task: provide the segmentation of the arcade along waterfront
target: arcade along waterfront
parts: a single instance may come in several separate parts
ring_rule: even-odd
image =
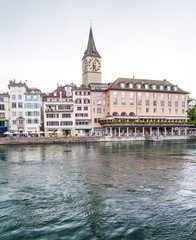
[[[141,141],[131,142],[114,142],[80,143],[21,145],[0,145],[0,240],[32,240],[36,239],[45,240],[52,239],[83,240],[108,240],[113,239],[142,240],[146,239],[155,240],[159,239],[164,240],[196,240],[196,140],[175,140],[155,143]]]

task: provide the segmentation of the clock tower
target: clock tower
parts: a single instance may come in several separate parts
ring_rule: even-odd
[[[87,86],[91,83],[101,83],[101,57],[98,52],[95,46],[95,44],[93,34],[91,26],[90,29],[88,43],[87,48],[82,59],[82,81],[83,85]]]

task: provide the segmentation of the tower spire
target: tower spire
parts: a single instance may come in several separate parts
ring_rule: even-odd
[[[101,57],[96,48],[93,35],[91,23],[91,19],[90,22],[90,26],[89,37],[86,51],[84,53],[83,59],[87,57],[88,56],[98,57],[101,58]]]

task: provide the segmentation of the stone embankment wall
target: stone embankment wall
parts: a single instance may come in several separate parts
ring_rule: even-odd
[[[99,136],[95,136],[89,137],[91,136],[87,137],[39,137],[26,137],[10,138],[8,137],[0,138],[0,145],[6,145],[25,144],[50,144],[69,143],[78,143],[97,142],[109,142],[128,141],[144,141],[146,137],[140,136],[122,137],[118,137],[102,136],[104,137]],[[196,135],[181,135],[169,136],[170,135],[163,137],[163,140],[177,140],[182,139],[180,140],[191,139],[196,139]]]

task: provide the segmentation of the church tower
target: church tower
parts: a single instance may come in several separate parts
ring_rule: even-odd
[[[82,81],[83,85],[87,86],[91,83],[101,83],[101,57],[98,52],[95,45],[92,29],[92,27],[90,27],[89,37],[88,42],[87,48],[82,59]]]

